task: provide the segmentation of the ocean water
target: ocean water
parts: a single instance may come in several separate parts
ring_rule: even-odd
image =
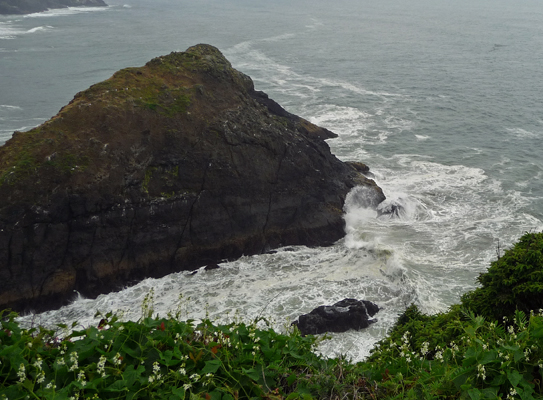
[[[386,217],[359,206],[363,190],[353,190],[345,205],[346,237],[329,248],[286,247],[272,254],[245,257],[222,265],[219,270],[172,274],[162,279],[149,279],[120,292],[89,299],[74,296],[74,304],[55,311],[28,316],[24,319],[49,324],[77,320],[84,326],[95,322],[95,311],[118,311],[126,318],[139,319],[143,297],[153,289],[156,312],[162,315],[181,306],[184,317],[227,321],[237,315],[244,318],[269,317],[280,331],[299,315],[323,304],[330,304],[346,297],[365,298],[381,305],[377,323],[364,331],[335,334],[319,349],[328,356],[344,354],[356,361],[365,358],[376,341],[383,337],[405,307],[414,302],[427,313],[443,311],[476,285],[475,279],[496,256],[526,232],[543,230],[543,145],[543,3],[536,0],[459,1],[451,2],[385,0],[377,3],[366,0],[305,0],[264,2],[252,0],[109,0],[110,7],[92,9],[74,8],[24,16],[0,16],[0,144],[16,130],[26,130],[49,119],[79,91],[110,76],[119,68],[142,65],[152,58],[204,42],[217,46],[236,68],[252,77],[258,90],[263,90],[290,111],[336,132],[340,136],[327,142],[339,159],[366,162],[388,198],[383,206],[401,206],[398,217]]]

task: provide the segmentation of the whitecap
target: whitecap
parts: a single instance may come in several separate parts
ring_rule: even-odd
[[[8,22],[0,22],[0,39],[4,39],[5,40],[9,39],[13,39],[18,35],[24,33],[21,29],[14,26],[12,22],[10,21]]]
[[[29,14],[24,16],[26,18],[37,18],[52,17],[65,16],[77,14],[82,13],[105,11],[109,9],[109,7],[66,7],[68,8],[52,9],[42,12]]]
[[[276,42],[288,39],[290,39],[296,36],[296,34],[292,33],[286,33],[281,35],[280,35],[263,39],[260,39],[264,42]]]
[[[536,138],[541,136],[541,132],[533,132],[520,128],[506,128],[507,131],[517,138],[521,139],[530,138]]]
[[[9,110],[22,110],[22,108],[18,106],[10,105],[0,105],[0,109]]]
[[[416,139],[422,141],[426,140],[430,138],[429,136],[421,135],[419,135],[415,134]]]
[[[42,31],[46,31],[51,29],[54,27],[50,26],[39,26],[28,30],[26,33],[34,33]]]

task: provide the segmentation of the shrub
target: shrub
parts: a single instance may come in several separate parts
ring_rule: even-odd
[[[504,255],[493,262],[487,272],[480,274],[477,280],[482,286],[462,296],[462,304],[477,314],[490,318],[500,320],[504,316],[511,318],[516,310],[520,310],[526,313],[543,308],[543,233],[527,233],[510,249],[505,251]]]

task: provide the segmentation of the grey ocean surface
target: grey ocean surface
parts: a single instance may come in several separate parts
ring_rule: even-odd
[[[46,324],[78,319],[83,325],[92,323],[95,310],[124,312],[124,318],[139,318],[142,298],[154,287],[156,313],[163,315],[177,307],[179,294],[184,296],[182,307],[185,317],[200,318],[206,314],[224,321],[239,313],[244,319],[262,315],[275,319],[276,329],[283,329],[293,319],[319,305],[351,297],[373,300],[383,308],[377,316],[380,321],[365,331],[335,334],[319,348],[325,355],[345,354],[357,361],[366,357],[374,343],[385,335],[403,309],[413,302],[429,313],[443,311],[476,284],[475,279],[496,257],[498,248],[506,247],[527,231],[543,230],[542,140],[543,136],[543,3],[539,1],[457,1],[453,2],[385,0],[376,3],[366,0],[312,1],[204,0],[109,0],[110,8],[57,10],[28,16],[0,17],[0,144],[9,139],[14,130],[26,130],[49,119],[79,91],[112,75],[117,69],[142,65],[152,58],[204,42],[217,46],[236,68],[253,77],[257,90],[263,90],[287,109],[337,133],[339,138],[327,141],[338,158],[368,163],[388,198],[387,203],[403,206],[397,218],[378,217],[376,212],[356,206],[362,191],[352,192],[345,207],[346,237],[330,248],[289,247],[272,254],[249,257],[223,264],[221,269],[191,275],[179,272],[159,280],[149,279],[123,291],[92,300],[79,298],[70,306],[34,317]]]

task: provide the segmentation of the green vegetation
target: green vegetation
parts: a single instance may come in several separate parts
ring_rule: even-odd
[[[492,263],[487,273],[479,275],[478,281],[482,286],[463,296],[462,302],[476,313],[495,319],[499,319],[503,316],[511,317],[517,309],[526,313],[543,308],[543,233],[524,235],[512,248],[506,251],[504,255]]]
[[[5,315],[0,332],[0,398],[68,399],[72,398],[131,399],[332,399],[543,399],[543,309],[527,311],[523,308],[541,301],[541,252],[543,248],[542,234],[526,234],[478,279],[483,286],[464,296],[461,304],[452,306],[448,312],[430,316],[422,314],[415,306],[410,306],[400,317],[389,335],[379,343],[365,362],[351,363],[343,358],[327,359],[315,354],[316,337],[301,337],[296,330],[282,335],[272,330],[263,318],[251,323],[235,322],[219,326],[206,319],[200,323],[179,321],[179,313],[164,318],[152,317],[152,301],[149,297],[144,303],[140,322],[122,322],[112,313],[104,316],[98,327],[89,327],[68,333],[68,326],[59,326],[60,332],[43,328],[22,329],[13,314]]]
[[[176,191],[172,188],[179,174],[179,166],[171,167],[160,166],[158,167],[149,167],[145,170],[145,174],[141,186],[142,192],[152,196],[158,196],[166,198],[170,198],[176,195]],[[164,191],[158,192],[152,189],[155,187],[173,189],[171,191]]]

